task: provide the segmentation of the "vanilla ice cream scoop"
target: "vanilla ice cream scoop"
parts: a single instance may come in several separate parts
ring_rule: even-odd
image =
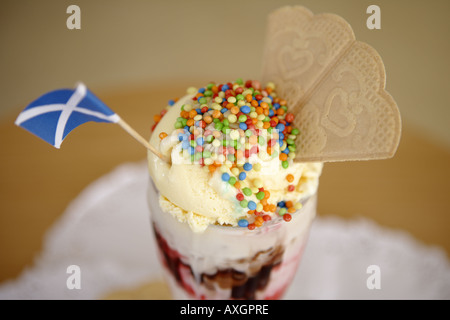
[[[286,102],[276,96],[274,85],[269,83],[263,90],[258,82],[242,82],[238,80],[234,85],[230,83],[222,85],[209,84],[205,87],[186,95],[171,106],[157,124],[151,137],[150,144],[172,159],[171,164],[166,163],[152,153],[148,153],[149,172],[160,194],[160,205],[163,210],[175,216],[179,221],[188,223],[194,232],[203,232],[210,224],[215,224],[253,228],[260,226],[266,221],[282,216],[287,221],[301,205],[302,201],[316,193],[323,163],[294,163],[296,131],[291,125],[293,115],[287,112]]]

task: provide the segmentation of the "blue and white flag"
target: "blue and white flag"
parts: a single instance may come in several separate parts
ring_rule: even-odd
[[[27,106],[19,115],[15,122],[16,125],[20,126],[44,140],[58,149],[65,137],[74,129],[80,125],[89,121],[113,123],[118,123],[121,119],[98,98],[81,83],[74,89],[62,89],[49,92],[45,94]]]

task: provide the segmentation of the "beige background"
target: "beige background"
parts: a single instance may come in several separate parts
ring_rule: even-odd
[[[1,41],[0,62],[0,116],[8,112],[17,113],[19,109],[44,92],[61,87],[71,87],[81,79],[95,92],[112,90],[144,83],[169,82],[175,79],[198,84],[211,80],[228,80],[240,77],[259,78],[262,46],[266,17],[269,12],[285,4],[303,4],[315,12],[332,12],[343,16],[352,26],[358,39],[367,42],[377,49],[383,58],[387,71],[387,87],[399,104],[404,121],[423,130],[424,134],[450,147],[450,117],[449,62],[450,0],[415,1],[407,0],[385,1],[349,0],[293,1],[244,0],[210,1],[163,1],[121,0],[111,1],[61,0],[47,1],[2,0],[0,15],[0,37]],[[366,26],[366,9],[372,3],[381,7],[381,30],[368,30]],[[81,7],[81,30],[66,29],[67,8],[72,3]]]

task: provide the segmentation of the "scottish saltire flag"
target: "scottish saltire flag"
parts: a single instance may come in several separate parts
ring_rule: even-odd
[[[83,83],[79,83],[75,90],[71,89],[62,89],[53,91],[45,94],[27,106],[19,115],[15,122],[16,125],[20,126],[44,140],[58,149],[65,137],[74,129],[80,125],[90,121],[116,123],[120,121],[120,117],[110,109],[90,91],[86,87]]]

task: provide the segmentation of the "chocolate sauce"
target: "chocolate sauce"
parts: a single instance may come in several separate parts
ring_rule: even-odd
[[[255,295],[256,291],[264,289],[268,283],[272,269],[278,264],[272,264],[264,265],[257,274],[251,277],[248,277],[246,282],[239,286],[233,286],[232,288],[231,295],[233,299],[255,299]]]
[[[260,265],[262,266],[259,269],[255,267],[251,277],[245,273],[232,268],[220,269],[214,274],[201,273],[200,277],[200,283],[208,289],[211,290],[218,286],[223,289],[231,289],[231,299],[255,299],[256,292],[265,288],[269,282],[271,273],[274,267],[281,263],[283,252],[282,248],[272,248],[264,252],[258,252],[255,256],[245,259],[249,261],[255,261],[257,257],[263,253],[268,255],[268,260]],[[184,280],[181,270],[188,269],[190,274],[194,279],[194,273],[191,267],[182,261],[179,253],[168,245],[167,241],[163,238],[154,225],[153,226],[154,232],[157,243],[163,258],[164,264],[176,280],[178,284],[182,287],[191,295],[195,298],[195,292]]]

